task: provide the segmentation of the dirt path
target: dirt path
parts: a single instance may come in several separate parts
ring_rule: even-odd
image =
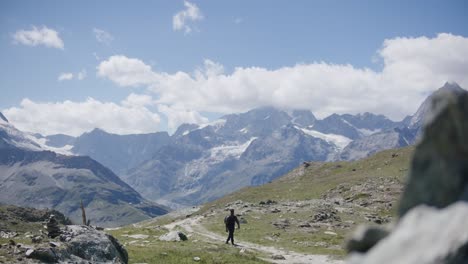
[[[281,255],[286,258],[283,260],[277,260],[269,258],[263,258],[263,260],[273,263],[288,264],[341,264],[345,261],[331,259],[328,255],[309,255],[286,250],[278,249],[274,247],[260,245],[243,241],[236,240],[240,250],[244,249],[249,250],[262,252],[268,255]],[[184,229],[188,234],[196,234],[208,241],[214,241],[225,242],[226,237],[220,235],[209,231],[200,224],[202,217],[198,216],[192,218],[188,218],[165,225],[167,229],[171,230],[178,226]]]

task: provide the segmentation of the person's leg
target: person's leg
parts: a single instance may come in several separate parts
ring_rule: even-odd
[[[229,234],[228,232],[228,237],[226,243],[227,243],[231,240],[232,240],[233,233],[231,228],[228,229]]]
[[[232,230],[229,230],[231,241],[232,245],[234,245],[234,229],[230,229]]]

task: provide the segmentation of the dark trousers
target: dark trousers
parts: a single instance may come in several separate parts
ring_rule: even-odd
[[[231,242],[234,246],[234,228],[228,228],[228,230],[229,234],[226,242],[228,243],[230,239],[231,241]]]

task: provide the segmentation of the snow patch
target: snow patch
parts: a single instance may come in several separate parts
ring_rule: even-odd
[[[244,128],[238,131],[240,131],[240,132],[245,134],[248,133],[249,129],[246,127]]]
[[[352,141],[351,139],[341,135],[331,134],[326,134],[313,130],[306,129],[295,126],[298,129],[310,136],[322,139],[337,146],[340,150],[344,148]]]
[[[370,130],[368,129],[360,128],[358,129],[357,129],[362,135],[367,136],[377,133],[381,132],[381,129]]]
[[[40,146],[41,150],[45,150],[52,151],[59,154],[72,156],[74,155],[72,152],[73,145],[66,145],[62,147],[56,147],[48,146],[47,143],[47,139],[45,138],[38,138],[31,134],[27,133],[25,133],[25,137],[30,140],[34,142],[38,145]]]
[[[255,137],[254,137],[242,144],[236,143],[238,144],[230,145],[223,145],[215,147],[211,149],[210,159],[222,161],[228,158],[240,158],[240,157],[254,140],[257,138]]]

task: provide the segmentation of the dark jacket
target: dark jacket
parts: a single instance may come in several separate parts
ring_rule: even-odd
[[[226,228],[230,229],[234,229],[235,227],[236,222],[239,227],[239,222],[237,217],[234,215],[230,215],[228,216],[224,219],[224,220],[226,227]]]

